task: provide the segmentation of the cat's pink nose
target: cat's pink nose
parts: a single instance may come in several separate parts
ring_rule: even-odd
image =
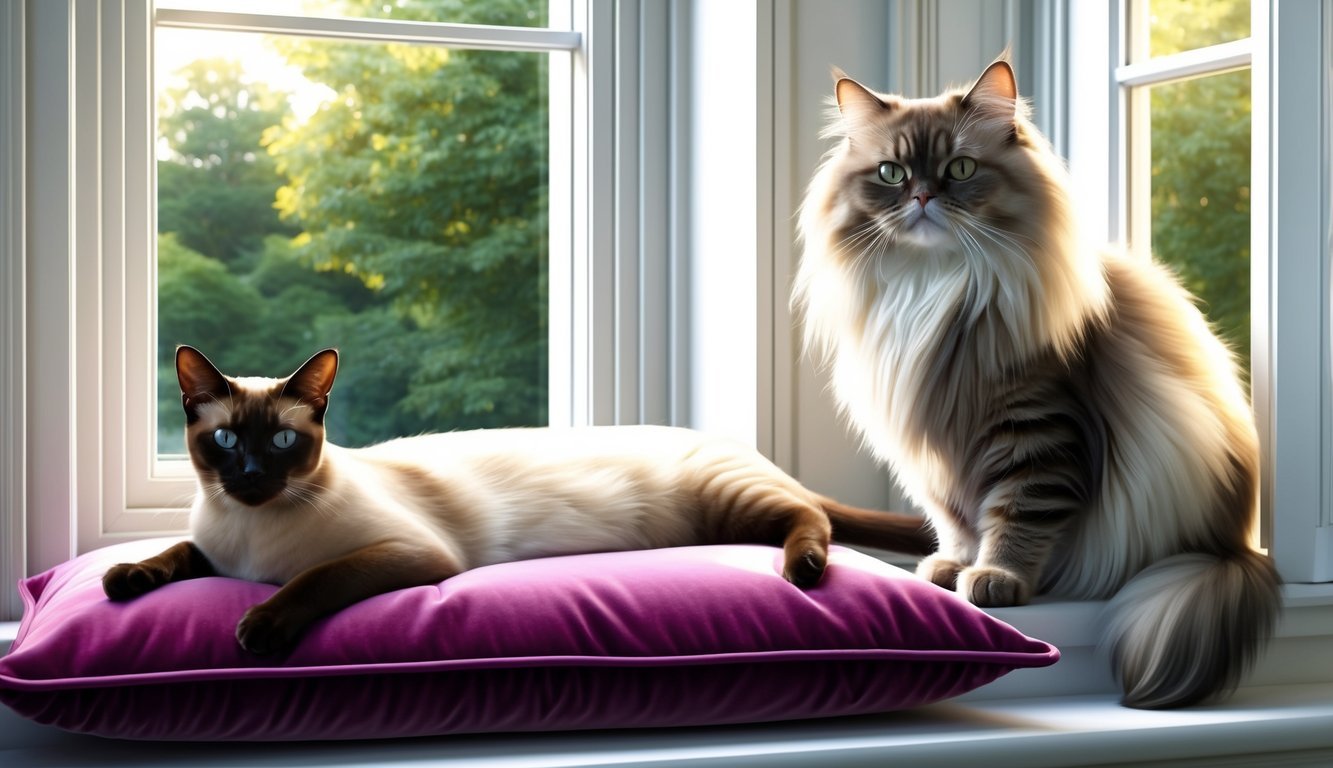
[[[924,192],[916,195],[915,194],[915,198],[919,203],[922,209],[924,209],[929,200],[935,196]]]

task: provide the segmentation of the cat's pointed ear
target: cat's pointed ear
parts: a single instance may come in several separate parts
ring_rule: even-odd
[[[332,389],[338,366],[338,352],[334,349],[325,349],[315,354],[287,379],[280,395],[294,397],[313,408],[313,417],[316,422],[322,422],[327,405],[329,393]]]
[[[876,94],[848,76],[840,69],[834,67],[835,91],[839,113],[853,126],[858,126],[875,117],[891,110],[892,106]]]
[[[203,354],[193,347],[182,345],[177,348],[176,357],[176,369],[182,394],[182,404],[186,414],[188,423],[194,423],[198,418],[198,409],[200,405],[231,396],[230,386],[226,378]]]
[[[962,103],[965,108],[978,109],[988,114],[1007,119],[1014,117],[1018,111],[1018,93],[1015,76],[1012,68],[1008,62],[1002,58],[989,66],[965,96]]]

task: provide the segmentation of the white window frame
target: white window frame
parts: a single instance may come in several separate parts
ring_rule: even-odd
[[[1084,195],[1082,220],[1106,222],[1106,229],[1089,232],[1089,239],[1142,245],[1146,215],[1131,209],[1130,147],[1138,129],[1130,103],[1136,87],[1249,65],[1252,85],[1251,273],[1252,295],[1252,398],[1263,454],[1261,494],[1263,537],[1285,581],[1292,583],[1333,582],[1333,381],[1330,377],[1330,293],[1329,204],[1330,132],[1329,75],[1333,2],[1285,3],[1253,0],[1251,38],[1148,61],[1130,63],[1127,54],[1129,0],[1072,3],[1071,48],[1084,53],[1071,61],[1070,120],[1070,167]]]
[[[0,162],[6,163],[4,214],[24,224],[5,231],[6,320],[3,375],[23,386],[5,389],[0,408],[16,417],[0,444],[0,469],[23,481],[4,485],[5,546],[0,548],[0,576],[7,584],[85,551],[124,539],[184,532],[193,487],[188,466],[157,461],[153,444],[156,381],[153,373],[155,225],[151,47],[154,10],[150,0],[7,4],[6,36],[18,41],[5,49],[1,120],[20,128],[0,144]],[[517,50],[551,49],[551,125],[550,414],[551,424],[684,423],[688,417],[684,243],[684,165],[688,140],[676,107],[685,88],[682,52],[688,9],[677,3],[551,0],[550,30],[470,27],[373,20],[315,21],[251,14],[213,14],[166,10],[157,18],[167,24],[290,31],[312,23],[315,36],[363,36]],[[6,589],[0,612],[14,618],[22,608]]]

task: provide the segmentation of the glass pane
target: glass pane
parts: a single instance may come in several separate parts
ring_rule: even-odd
[[[537,2],[530,0],[158,0],[156,7],[165,8],[244,13],[262,13],[284,15],[350,16],[415,21],[531,27],[546,27],[548,22],[548,3],[544,0]]]
[[[342,363],[327,419],[329,438],[342,445],[363,445],[400,435],[463,428],[547,423],[547,54],[448,50],[436,47],[364,44],[160,28],[156,34],[158,101],[158,255],[159,455],[183,453],[183,418],[173,364],[176,344],[195,345],[229,375],[284,376],[324,346],[340,348]]]
[[[1133,28],[1138,39],[1133,41],[1131,61],[1141,61],[1147,58],[1170,55],[1184,51],[1243,39],[1250,36],[1250,0],[1136,0],[1131,8]]]
[[[1238,353],[1248,371],[1250,340],[1250,153],[1251,124],[1250,71],[1244,70],[1151,88],[1151,248],[1158,258],[1173,266],[1200,301],[1203,311]]]

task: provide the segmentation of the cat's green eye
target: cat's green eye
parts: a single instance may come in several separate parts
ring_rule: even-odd
[[[272,442],[277,448],[282,449],[290,448],[296,441],[296,434],[294,430],[290,429],[283,429],[273,435]]]
[[[907,176],[906,170],[898,164],[886,161],[879,164],[878,169],[878,174],[879,178],[883,183],[891,185],[897,185],[903,183]]]
[[[225,449],[233,448],[237,442],[237,436],[233,431],[219,427],[213,434],[213,438],[217,445]]]
[[[948,166],[948,175],[955,180],[965,180],[971,177],[975,172],[977,164],[974,159],[967,157],[958,157],[951,161]]]

